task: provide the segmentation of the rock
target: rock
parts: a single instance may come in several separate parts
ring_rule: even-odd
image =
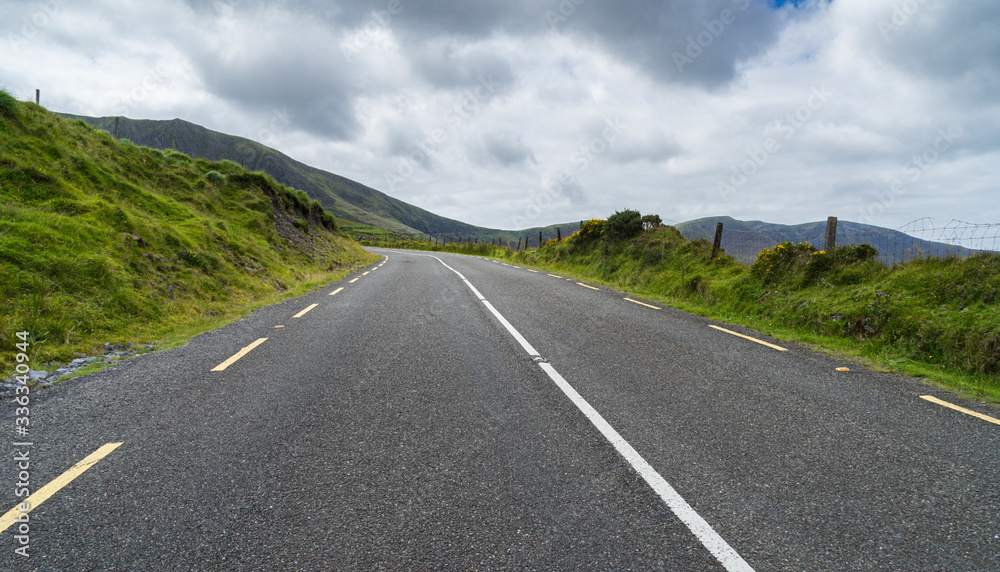
[[[28,375],[29,379],[35,381],[40,381],[44,379],[49,376],[49,372],[42,370],[29,370]]]

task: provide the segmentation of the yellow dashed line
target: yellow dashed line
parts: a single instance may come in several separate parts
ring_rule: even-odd
[[[710,327],[723,332],[752,341],[759,344],[775,349],[779,351],[787,351],[787,349],[764,341],[729,330],[713,325],[708,325]]]
[[[269,338],[261,338],[247,346],[234,355],[211,370],[212,371],[223,371],[238,360],[243,357],[255,348],[267,340]]]
[[[319,305],[317,304],[312,304],[297,314],[292,317],[295,318],[300,318],[313,309]]]
[[[919,396],[923,399],[966,414],[1000,426],[1000,420],[950,403],[944,401],[929,395]]]
[[[624,300],[640,305],[657,310],[661,310],[661,308],[635,300],[628,298],[624,298]]]
[[[17,521],[21,514],[29,512],[43,503],[57,492],[109,454],[119,447],[122,442],[105,444],[33,494],[2,516],[0,516],[0,532],[4,531]]]

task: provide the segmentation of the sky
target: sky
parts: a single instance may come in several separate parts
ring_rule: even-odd
[[[895,229],[922,217],[980,223],[1000,222],[1000,12],[995,0],[503,0],[254,1],[0,0],[0,86],[24,100],[41,90],[41,105],[58,112],[143,119],[182,119],[269,145],[304,163],[342,175],[440,215],[491,228],[517,229],[607,216],[628,208],[676,222],[717,215],[791,225],[837,217]]]

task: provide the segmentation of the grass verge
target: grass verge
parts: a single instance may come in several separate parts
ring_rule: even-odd
[[[76,121],[67,121],[31,103],[10,102],[0,95],[0,184],[0,288],[6,308],[0,320],[0,347],[13,349],[17,332],[28,331],[31,364],[68,360],[75,354],[97,354],[105,342],[155,343],[168,346],[224,324],[260,306],[285,299],[342,276],[347,270],[378,260],[352,240],[339,234],[334,218],[303,193],[280,185],[267,175],[246,171],[232,161],[205,161],[179,153],[136,146]],[[1,371],[13,373],[14,351],[0,352]]]

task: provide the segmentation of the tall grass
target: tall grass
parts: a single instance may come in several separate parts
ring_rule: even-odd
[[[29,330],[33,338],[33,363],[70,358],[73,352],[93,353],[106,341],[148,342],[237,317],[251,308],[332,278],[349,267],[375,259],[355,243],[328,230],[335,225],[305,223],[333,218],[313,204],[265,175],[247,172],[234,163],[195,160],[174,151],[160,152],[118,140],[77,122],[65,121],[38,107],[14,102],[14,118],[0,116],[0,288],[6,307],[0,318],[0,346],[9,343],[12,332]],[[274,224],[275,208],[282,209],[286,200],[290,207],[286,214],[310,231],[310,240],[297,243],[279,235]],[[11,357],[11,352],[0,354],[0,367]]]

